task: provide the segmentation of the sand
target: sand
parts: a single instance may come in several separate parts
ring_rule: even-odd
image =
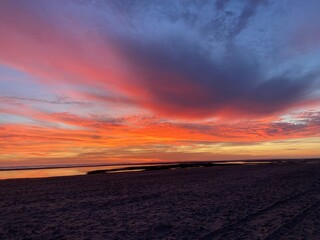
[[[320,164],[302,164],[272,164],[252,166],[223,166],[204,168],[127,173],[50,178],[6,180],[0,181],[0,239],[320,239]]]

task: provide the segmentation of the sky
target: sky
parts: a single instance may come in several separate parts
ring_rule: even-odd
[[[0,0],[0,166],[15,166],[77,164],[154,162],[181,161],[296,158],[309,158],[320,157],[320,39],[320,2],[316,0],[202,0],[154,0]]]

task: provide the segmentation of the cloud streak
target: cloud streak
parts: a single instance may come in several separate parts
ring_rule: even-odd
[[[10,163],[9,157],[17,160],[13,164],[44,163],[82,163],[89,160],[93,163],[108,161],[115,162],[134,161],[132,162],[171,160],[198,160],[256,158],[265,158],[267,153],[263,149],[273,149],[280,155],[284,153],[293,154],[284,151],[283,146],[297,149],[293,153],[307,156],[316,156],[317,150],[310,152],[310,147],[314,147],[319,144],[320,122],[320,112],[305,112],[297,115],[293,118],[295,122],[276,121],[269,123],[261,122],[217,124],[209,122],[205,123],[190,123],[184,122],[174,123],[161,119],[140,117],[136,116],[117,119],[113,119],[103,116],[93,116],[83,117],[68,113],[61,113],[36,116],[41,120],[52,121],[56,123],[62,123],[78,127],[76,128],[58,128],[54,127],[20,124],[5,124],[0,127],[0,143],[2,147],[0,151],[0,159],[3,166]],[[255,149],[260,149],[258,154]],[[245,149],[247,154],[242,154]],[[251,156],[252,151],[256,153]]]

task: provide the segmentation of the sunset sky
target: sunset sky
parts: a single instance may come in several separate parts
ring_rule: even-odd
[[[171,0],[0,0],[0,167],[6,166],[150,162],[173,161],[290,158],[320,157],[320,0],[215,0],[209,1]]]

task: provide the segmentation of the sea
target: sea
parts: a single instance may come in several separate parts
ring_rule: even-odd
[[[8,179],[27,178],[36,178],[53,177],[68,176],[83,175],[88,174],[86,173],[90,171],[101,170],[107,170],[124,168],[132,166],[139,166],[143,167],[146,166],[150,166],[150,164],[137,164],[133,165],[131,164],[129,165],[116,165],[94,166],[68,166],[46,167],[31,167],[25,168],[27,167],[11,168],[0,168],[0,180]],[[152,164],[155,165],[157,164]]]
[[[113,165],[75,166],[50,166],[16,167],[0,167],[0,180],[10,179],[33,178],[58,177],[65,176],[86,175],[88,172],[98,170],[114,170],[119,169],[119,171],[110,172],[110,173],[129,172],[133,172],[140,171],[139,169],[131,170],[120,170],[128,167],[141,167],[141,168],[149,166],[166,165],[175,164],[173,163],[154,163],[148,164],[133,164],[123,165],[125,164],[117,165]],[[214,161],[215,163],[224,164],[229,164],[250,165],[262,164],[271,163],[268,161],[220,161],[218,162]]]

